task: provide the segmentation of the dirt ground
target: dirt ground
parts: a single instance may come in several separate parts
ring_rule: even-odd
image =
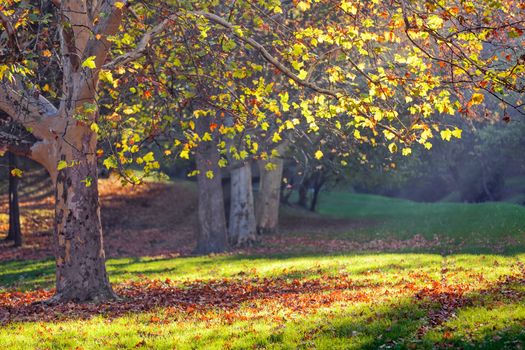
[[[127,185],[123,187],[116,178],[100,179],[101,212],[104,235],[105,250],[108,257],[153,256],[169,256],[190,255],[196,244],[197,232],[197,199],[194,183],[182,181],[171,183],[155,183],[151,182],[138,186]],[[54,201],[51,184],[45,176],[31,175],[22,180],[20,197],[22,228],[24,239],[24,246],[15,249],[10,242],[0,242],[0,260],[42,259],[52,256],[53,205]],[[303,232],[307,234],[319,234],[327,230],[349,230],[365,223],[338,220],[314,215],[285,214],[282,218],[280,234],[261,237],[261,243],[254,247],[233,251],[237,253],[255,253],[288,252],[290,247],[297,244],[319,248],[319,241],[287,234],[295,232]],[[7,195],[0,197],[0,235],[1,240],[8,230],[8,208]],[[331,251],[333,247],[341,247],[340,242],[325,242],[324,249]]]

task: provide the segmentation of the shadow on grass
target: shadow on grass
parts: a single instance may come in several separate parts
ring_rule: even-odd
[[[291,329],[300,332],[300,343],[302,348],[344,348],[352,342],[354,348],[364,349],[391,348],[486,348],[490,349],[509,348],[518,348],[525,338],[523,327],[525,319],[525,268],[518,272],[505,276],[481,289],[439,281],[419,286],[406,279],[381,283],[356,281],[347,276],[328,276],[307,280],[290,280],[282,277],[270,278],[246,278],[188,282],[176,285],[170,281],[148,280],[125,283],[117,286],[117,291],[125,300],[100,304],[73,304],[46,306],[34,302],[51,294],[40,292],[14,293],[10,298],[0,298],[0,322],[8,324],[12,322],[49,322],[88,319],[96,315],[102,315],[106,319],[128,315],[156,312],[157,322],[180,317],[184,319],[210,316],[228,324],[250,320],[246,309],[250,310],[253,320],[279,315],[294,314],[301,317],[290,317],[268,334],[260,335],[254,341],[262,347],[279,344],[288,338],[286,333]],[[502,305],[521,307],[524,312],[504,318],[500,318],[494,327],[478,332],[476,321],[462,316],[462,312],[474,308],[481,314],[496,309]],[[461,324],[457,320],[468,320]],[[471,333],[465,330],[470,327]]]
[[[247,275],[288,278],[314,278],[327,273],[334,275],[343,273],[352,275],[371,274],[405,273],[417,269],[432,269],[438,272],[444,259],[453,255],[430,254],[418,251],[414,252],[393,252],[389,253],[365,252],[322,254],[315,253],[303,254],[239,255],[191,256],[174,258],[162,257],[141,257],[110,259],[106,262],[111,281],[117,283],[132,279],[151,278],[170,278],[179,281],[198,278],[208,279],[226,277],[240,277]],[[53,260],[29,261],[0,262],[0,288],[8,289],[25,290],[53,286],[55,269]],[[508,260],[520,259],[518,254],[484,254],[480,252],[476,254],[468,254],[474,259],[471,263],[483,265],[489,264],[489,260],[502,258]],[[490,264],[499,264],[491,261]]]

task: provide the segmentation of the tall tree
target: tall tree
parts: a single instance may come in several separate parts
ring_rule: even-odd
[[[4,72],[0,87],[0,109],[9,115],[13,122],[22,125],[37,140],[31,144],[12,138],[7,145],[13,145],[12,150],[39,162],[47,169],[55,186],[55,227],[54,234],[56,261],[56,294],[52,301],[82,301],[89,300],[100,301],[115,298],[106,273],[98,197],[96,148],[97,135],[92,126],[98,119],[98,109],[96,98],[99,72],[107,57],[110,46],[108,37],[117,33],[124,10],[121,2],[105,1],[95,3],[75,0],[63,0],[59,2],[60,62],[62,69],[60,103],[58,109],[18,74],[25,67],[15,62]],[[3,25],[9,35],[14,25],[4,20]],[[18,34],[12,33],[14,43]]]

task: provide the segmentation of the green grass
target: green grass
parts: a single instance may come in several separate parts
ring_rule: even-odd
[[[12,323],[0,328],[0,349],[105,349],[410,349],[432,349],[440,347],[495,349],[518,349],[525,344],[525,302],[521,295],[525,293],[523,282],[511,284],[496,292],[490,290],[504,277],[518,274],[520,263],[525,261],[524,238],[525,208],[505,203],[493,203],[474,205],[451,203],[423,204],[374,196],[338,193],[323,194],[320,212],[334,217],[360,220],[371,223],[347,232],[327,233],[327,237],[357,240],[384,239],[407,239],[417,233],[430,239],[436,235],[464,244],[457,252],[448,254],[432,251],[375,253],[367,252],[351,252],[336,254],[276,254],[268,256],[224,255],[167,259],[157,258],[125,258],[108,260],[111,283],[145,279],[171,279],[183,287],[192,282],[225,279],[241,281],[257,278],[294,280],[325,279],[331,276],[346,276],[375,298],[349,303],[337,301],[307,312],[279,307],[267,301],[259,300],[242,302],[229,311],[212,308],[203,313],[171,312],[164,308],[113,318],[99,315],[87,320],[71,319],[53,322],[24,322]],[[470,287],[464,296],[470,302],[460,306],[440,324],[430,325],[431,312],[439,307],[406,291],[389,296],[392,286],[412,281],[419,288],[432,286],[431,282]],[[0,262],[0,289],[31,290],[35,288],[53,286],[53,261]],[[515,244],[504,249],[489,250],[510,237]],[[227,311],[246,318],[227,319]],[[261,306],[254,314],[253,305]]]
[[[385,239],[391,238],[400,239],[407,239],[417,234],[431,240],[436,236],[445,240],[451,240],[451,244],[456,251],[460,249],[467,252],[490,253],[495,248],[499,248],[498,252],[511,253],[524,250],[525,244],[525,207],[508,203],[497,202],[473,204],[439,202],[435,203],[419,203],[407,200],[360,194],[339,193],[324,193],[321,197],[319,212],[324,215],[329,215],[334,217],[368,221],[372,223],[351,231],[337,234],[338,237],[356,240]]]

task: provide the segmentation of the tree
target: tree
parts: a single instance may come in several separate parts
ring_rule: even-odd
[[[255,209],[256,209],[257,231],[260,234],[272,234],[278,231],[280,199],[284,162],[283,156],[288,146],[289,142],[285,141],[276,148],[279,156],[266,160],[259,160],[258,163],[260,178]]]
[[[197,246],[195,252],[201,254],[224,252],[228,246],[227,228],[224,207],[223,193],[221,181],[220,170],[218,164],[220,156],[216,146],[212,140],[200,142],[197,146],[195,154],[196,161],[199,197],[198,204],[199,233]],[[210,123],[214,121],[214,116],[201,116],[196,123],[196,130],[201,135],[210,130]]]
[[[234,246],[249,246],[257,241],[256,233],[256,222],[254,206],[254,201],[252,185],[252,174],[250,162],[242,162],[237,165],[232,167],[230,171],[231,181],[231,185],[229,231],[228,229],[230,243]]]
[[[18,73],[25,71],[27,76],[32,73],[24,65],[24,61],[4,66],[0,88],[0,109],[10,116],[13,122],[23,126],[37,140],[31,144],[19,138],[12,138],[7,144],[11,150],[36,161],[43,165],[49,173],[55,186],[55,226],[54,239],[56,247],[56,294],[53,301],[100,301],[115,298],[106,273],[98,197],[96,148],[98,136],[93,129],[98,117],[96,97],[100,67],[105,63],[110,47],[109,36],[116,34],[124,12],[123,3],[108,0],[92,6],[83,1],[63,0],[59,2],[60,60],[62,67],[60,105],[56,107]],[[18,34],[12,30],[15,26],[3,11],[3,25],[14,47],[18,47]],[[13,15],[15,21],[20,19]]]
[[[10,240],[14,241],[14,246],[18,247],[22,245],[22,237],[20,223],[20,215],[18,195],[18,179],[20,175],[18,167],[18,158],[12,152],[8,152],[8,157],[9,183],[8,190],[9,212],[9,225],[8,234],[5,240]]]

